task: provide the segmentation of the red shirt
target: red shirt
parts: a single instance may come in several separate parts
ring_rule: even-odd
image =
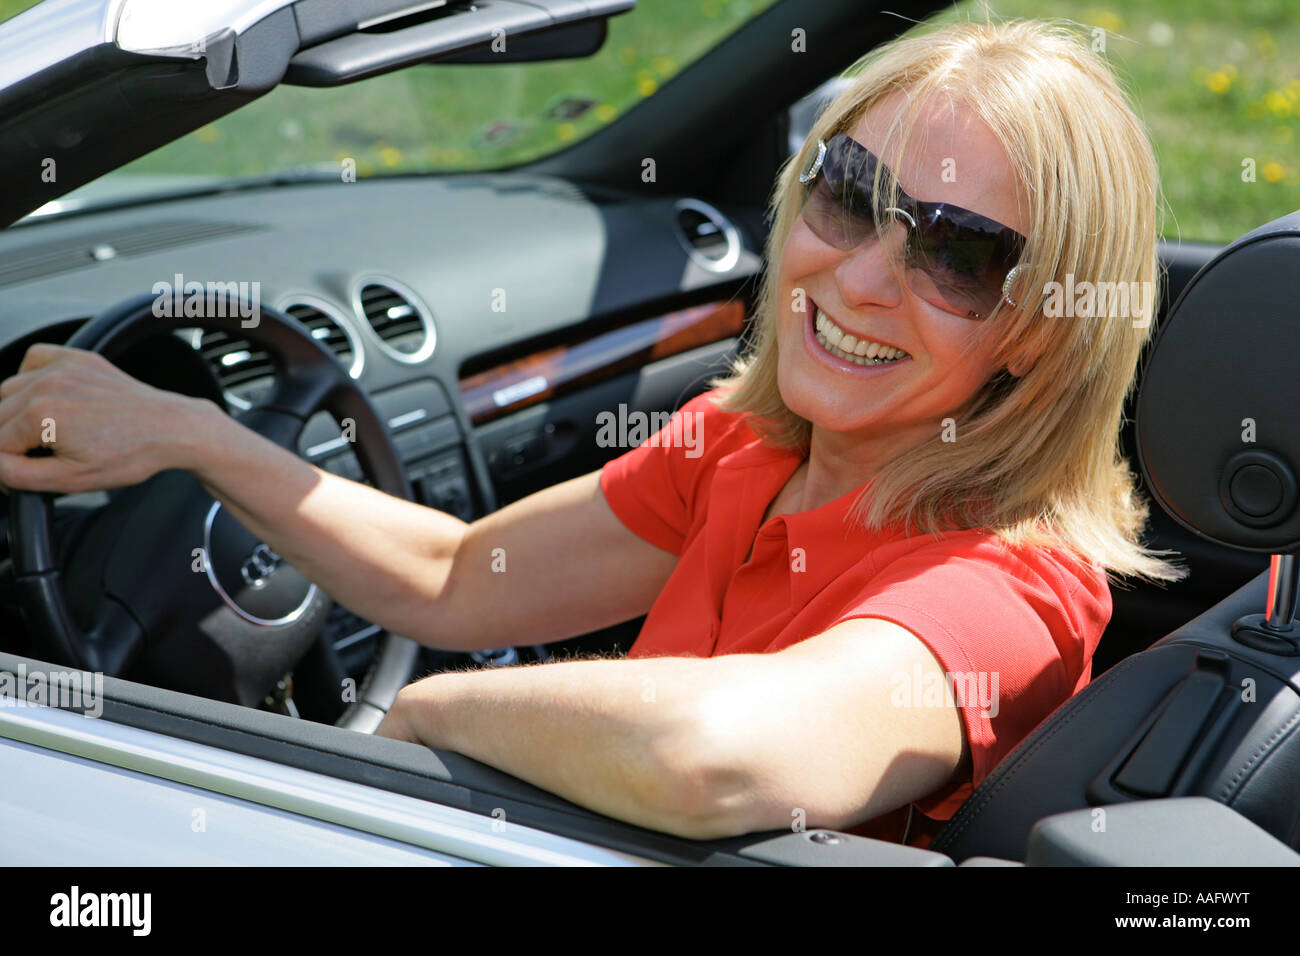
[[[613,512],[637,536],[680,557],[676,568],[651,609],[629,658],[776,652],[852,618],[880,618],[902,626],[923,641],[950,675],[983,675],[957,698],[972,757],[971,773],[914,803],[915,816],[905,807],[852,828],[850,832],[900,842],[912,817],[907,843],[924,847],[1000,760],[1046,716],[1089,682],[1092,656],[1113,609],[1104,572],[1063,549],[1006,547],[988,532],[950,531],[942,538],[904,534],[901,526],[873,534],[846,521],[862,487],[811,511],[776,516],[760,526],[763,514],[805,456],[764,444],[741,416],[716,409],[708,392],[687,403],[659,434],[604,466],[600,485]],[[944,688],[922,684],[919,673],[909,687],[893,675],[890,693],[936,697]],[[688,413],[695,427],[681,427]]]

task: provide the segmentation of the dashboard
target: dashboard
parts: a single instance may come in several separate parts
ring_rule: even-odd
[[[716,208],[695,198],[588,190],[554,177],[493,173],[447,177],[404,177],[224,190],[44,220],[37,218],[0,233],[0,377],[11,376],[32,342],[64,342],[81,323],[122,300],[150,291],[183,290],[188,284],[235,283],[246,297],[296,317],[364,388],[388,424],[418,501],[468,520],[599,465],[627,449],[602,445],[597,416],[604,410],[670,412],[705,387],[734,355],[755,297],[761,268],[761,210]],[[274,360],[249,342],[199,326],[161,335],[120,362],[127,371],[152,384],[213,398],[234,414],[255,405],[274,379]],[[299,450],[306,459],[331,472],[362,481],[361,469],[339,424],[323,413],[306,423]],[[335,606],[324,635],[350,674],[365,669],[379,628]]]

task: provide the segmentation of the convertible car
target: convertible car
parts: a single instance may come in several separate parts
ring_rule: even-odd
[[[678,61],[631,69],[642,50],[621,37],[681,29],[664,5],[623,0],[206,0],[44,0],[0,25],[0,375],[11,376],[33,342],[57,342],[97,351],[150,384],[207,398],[322,468],[468,519],[599,466],[625,449],[602,434],[602,413],[655,422],[688,400],[741,348],[763,266],[770,188],[843,69],[907,24],[857,0],[734,2],[710,33],[682,35]],[[1300,265],[1300,214],[1289,214],[1226,246],[1164,243],[1165,298],[1123,439],[1154,507],[1147,541],[1181,554],[1192,573],[1176,586],[1118,588],[1089,687],[1056,710],[1005,759],[927,849],[800,827],[716,841],[687,840],[604,817],[460,755],[371,735],[404,683],[460,666],[505,667],[576,653],[626,651],[639,620],[561,643],[463,655],[427,649],[358,617],[280,561],[185,474],[172,472],[109,494],[0,496],[0,855],[9,863],[314,863],[716,865],[1300,864],[1300,629],[1295,626],[1300,338],[1294,335],[1294,277]],[[479,70],[484,81],[446,94],[449,117],[478,132],[453,150],[429,122],[419,163],[374,130],[408,121],[395,94],[438,99],[442,77]],[[492,83],[532,117],[475,115]],[[361,115],[340,123],[328,153],[311,140],[336,102]],[[589,63],[621,57],[627,80],[595,88]],[[893,10],[919,20],[937,5],[906,0]],[[224,135],[226,166],[206,167]],[[375,86],[400,75],[410,87]]]

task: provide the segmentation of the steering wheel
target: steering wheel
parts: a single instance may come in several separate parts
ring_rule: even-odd
[[[48,641],[60,663],[119,677],[130,667],[133,677],[158,686],[253,707],[303,658],[320,637],[333,601],[248,531],[189,473],[172,469],[114,494],[64,550],[63,571],[52,533],[52,494],[16,491],[10,494],[11,551],[20,604],[29,627]],[[112,361],[144,339],[166,331],[201,326],[250,341],[268,352],[278,371],[271,393],[261,404],[236,416],[240,422],[297,455],[301,430],[312,415],[325,410],[342,426],[349,418],[354,428],[354,449],[364,472],[377,489],[410,501],[412,493],[399,456],[380,414],[334,356],[296,321],[274,309],[261,307],[251,328],[243,324],[250,312],[241,300],[208,293],[203,315],[155,316],[156,294],[141,295],[108,309],[81,327],[66,345],[99,353]],[[410,639],[384,633],[368,673],[355,688],[340,674],[340,701],[348,703],[337,725],[372,733],[411,674],[419,649]]]

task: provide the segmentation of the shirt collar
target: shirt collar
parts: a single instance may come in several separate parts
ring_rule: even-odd
[[[765,525],[761,521],[763,513],[806,457],[801,451],[778,448],[756,438],[750,443],[719,459],[713,493],[739,501],[739,524],[726,529],[726,522],[718,523],[708,546],[730,555],[727,566],[733,571],[745,561],[757,535],[785,537],[792,605],[801,609],[857,559],[845,555],[859,554],[864,559],[875,546],[893,534],[872,534],[851,521],[853,506],[872,482],[870,481],[821,506],[805,512],[773,516]],[[719,600],[728,582],[719,578],[710,581]],[[795,555],[793,548],[801,548],[803,553]],[[725,540],[726,535],[735,535],[732,541]]]

